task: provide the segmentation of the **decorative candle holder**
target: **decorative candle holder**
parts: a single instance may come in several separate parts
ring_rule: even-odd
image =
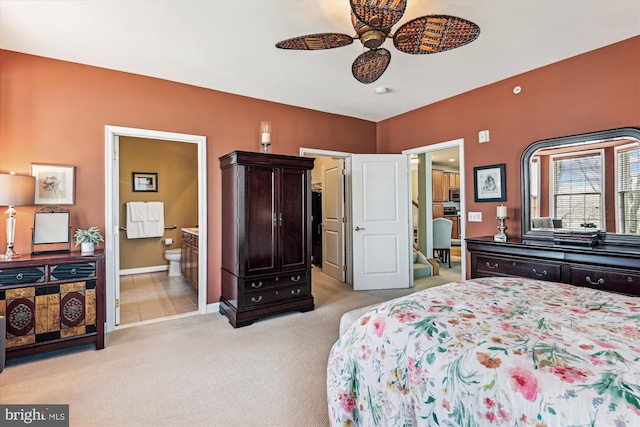
[[[507,228],[504,221],[510,217],[506,216],[504,217],[496,217],[496,219],[498,219],[500,223],[498,227],[499,232],[494,235],[494,241],[501,242],[505,242],[509,239],[509,235],[504,232]]]
[[[264,153],[271,153],[271,122],[267,121],[262,121],[260,125],[261,144],[262,144]]]

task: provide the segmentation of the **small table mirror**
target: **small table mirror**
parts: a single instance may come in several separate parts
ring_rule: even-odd
[[[71,253],[71,238],[70,215],[68,210],[57,207],[46,207],[36,211],[34,215],[34,226],[32,230],[32,255],[48,253]]]

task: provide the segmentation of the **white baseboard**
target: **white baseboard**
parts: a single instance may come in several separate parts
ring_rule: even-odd
[[[218,313],[219,311],[219,303],[220,302],[216,303],[207,304],[206,309],[206,313],[209,314],[214,313]]]
[[[160,265],[158,266],[154,266],[138,268],[128,269],[121,269],[119,273],[120,276],[126,275],[139,274],[156,272],[163,271],[168,271],[170,265]]]

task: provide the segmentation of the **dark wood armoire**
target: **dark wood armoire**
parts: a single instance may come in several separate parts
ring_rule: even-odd
[[[219,158],[222,172],[222,255],[220,313],[226,315],[234,327],[249,325],[259,318],[288,311],[308,311],[314,309],[311,282],[311,175],[314,159],[302,157],[235,151]]]

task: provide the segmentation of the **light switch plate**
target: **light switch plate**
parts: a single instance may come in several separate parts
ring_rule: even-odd
[[[468,221],[471,222],[482,222],[482,213],[480,212],[468,212]]]

